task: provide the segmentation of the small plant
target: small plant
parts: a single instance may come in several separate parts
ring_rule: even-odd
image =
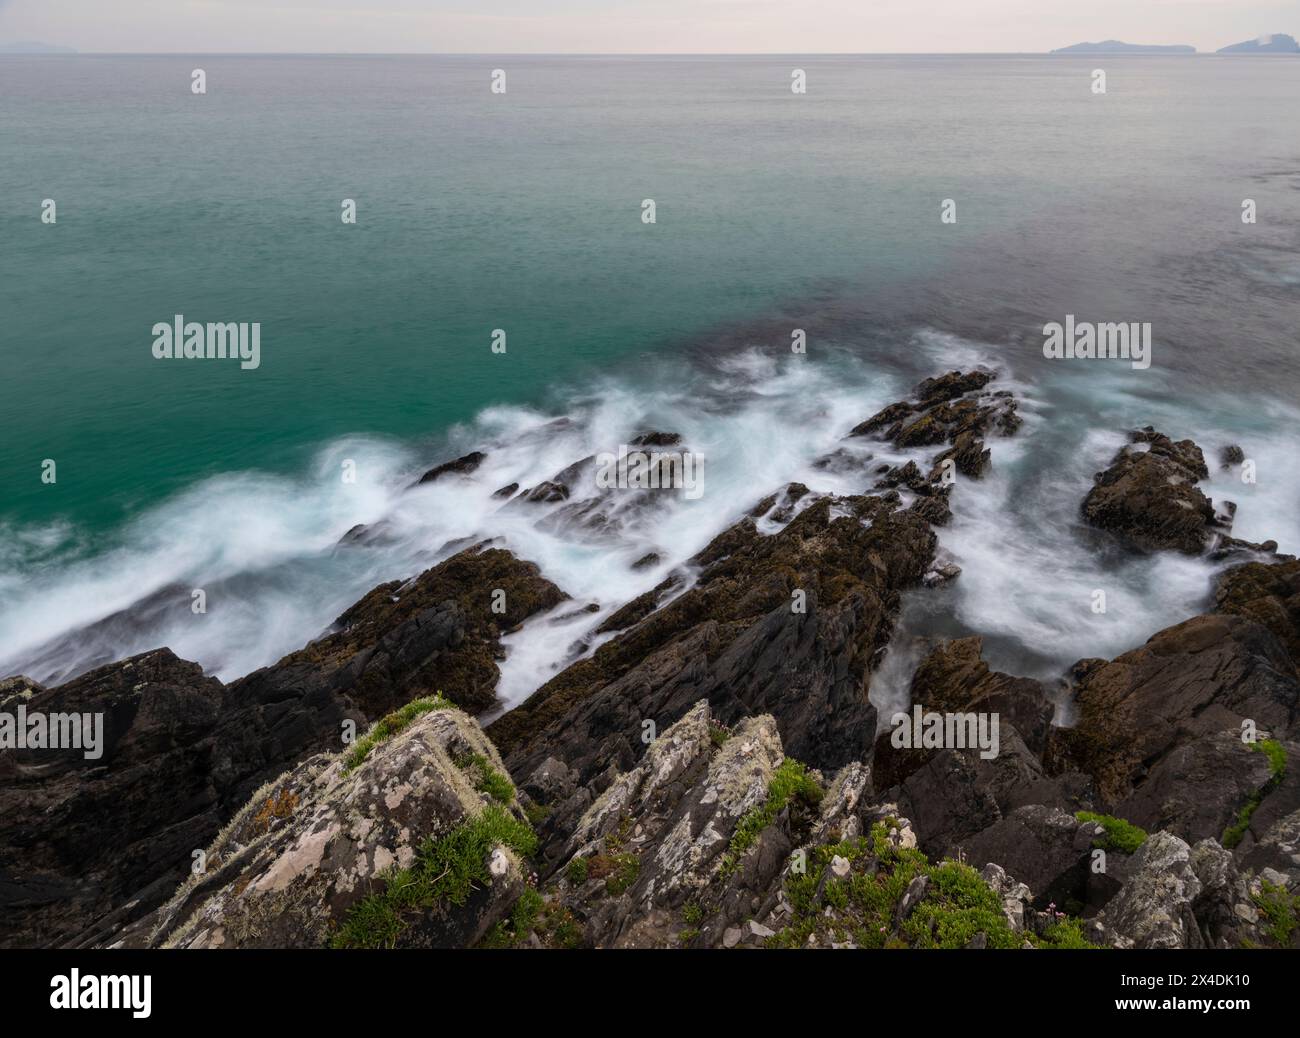
[[[566,867],[566,877],[573,886],[582,886],[588,880],[588,864],[586,859],[579,857],[573,857]]]
[[[515,798],[515,789],[509,778],[493,768],[487,757],[480,753],[472,753],[454,761],[461,770],[474,773],[475,788],[499,803],[508,804]]]
[[[728,740],[731,736],[731,732],[728,727],[717,722],[710,722],[709,727],[709,734],[710,740],[713,746],[720,749]]]
[[[1286,888],[1263,880],[1259,892],[1251,896],[1266,921],[1265,931],[1279,947],[1289,947],[1292,935],[1300,921],[1300,895],[1293,895]]]
[[[496,923],[481,942],[480,946],[487,948],[508,948],[517,947],[536,926],[545,906],[544,898],[534,887],[528,887],[516,902],[509,917]]]
[[[786,758],[774,772],[769,782],[767,801],[748,812],[738,823],[723,863],[723,875],[731,875],[739,866],[740,860],[762,831],[774,822],[778,815],[793,801],[801,801],[809,806],[818,804],[824,795],[823,790],[809,774],[805,765],[791,758]]]
[[[432,696],[415,699],[382,718],[345,753],[344,772],[348,773],[365,761],[374,747],[398,734],[419,717],[434,710],[447,709],[455,706],[439,692]]]
[[[1076,817],[1079,821],[1098,823],[1103,829],[1105,833],[1094,841],[1094,847],[1110,851],[1132,854],[1144,843],[1148,835],[1146,831],[1125,820],[1113,816],[1085,811],[1076,812]]]
[[[355,905],[330,943],[337,948],[368,947],[393,947],[405,929],[410,916],[445,900],[454,905],[462,905],[475,888],[489,881],[487,861],[493,849],[501,844],[526,857],[535,852],[537,840],[529,826],[495,803],[437,840],[426,838],[417,851],[415,862],[409,868],[390,870],[384,876],[384,891],[367,896]]]

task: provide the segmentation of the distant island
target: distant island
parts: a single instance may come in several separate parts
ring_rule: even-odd
[[[1216,52],[1220,54],[1295,54],[1300,53],[1300,46],[1294,37],[1286,34],[1272,34],[1222,48]]]
[[[0,41],[0,54],[21,55],[50,54],[74,54],[78,53],[74,48],[48,44],[37,41],[20,41],[6,42]]]
[[[1146,54],[1193,54],[1197,52],[1194,47],[1185,45],[1153,45],[1131,44],[1116,40],[1107,40],[1099,42],[1085,42],[1062,48],[1051,50],[1051,54],[1106,54],[1123,53]]]

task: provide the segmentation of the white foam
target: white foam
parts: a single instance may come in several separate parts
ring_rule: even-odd
[[[237,472],[204,482],[135,518],[108,548],[90,556],[78,531],[59,525],[6,532],[0,558],[0,673],[26,672],[38,680],[61,679],[104,658],[117,658],[165,645],[227,681],[265,665],[319,635],[341,612],[379,582],[412,576],[449,553],[448,541],[495,538],[569,593],[573,600],[508,637],[499,690],[503,707],[515,705],[567,663],[579,644],[599,645],[592,632],[613,610],[662,581],[758,500],[794,480],[818,493],[857,494],[870,488],[872,466],[928,456],[855,440],[873,459],[868,469],[837,473],[815,468],[816,459],[840,447],[848,430],[906,392],[920,376],[981,364],[998,367],[995,350],[951,336],[927,332],[906,346],[907,374],[847,355],[825,358],[738,353],[705,370],[666,365],[623,379],[606,378],[574,394],[552,413],[521,407],[492,407],[450,432],[436,451],[359,437],[328,444],[296,478]],[[1295,428],[1295,414],[1281,405],[1201,400],[1189,405],[1147,392],[1155,379],[1094,367],[1086,378],[1058,367],[1034,384],[1004,378],[998,387],[1016,391],[1027,424],[1014,439],[992,438],[993,472],[983,481],[962,480],[953,492],[954,520],[939,536],[964,571],[948,590],[913,594],[946,596],[961,627],[997,638],[1058,669],[1084,656],[1111,656],[1201,609],[1214,567],[1182,556],[1129,557],[1099,550],[1078,516],[1094,471],[1105,465],[1132,425],[1152,423],[1175,437],[1193,436],[1208,449],[1238,441],[1257,462],[1260,482],[1248,488],[1215,468],[1208,492],[1238,501],[1237,535],[1300,550],[1300,460],[1278,429]],[[562,505],[505,505],[493,492],[510,483],[532,487],[582,458],[610,450],[651,429],[680,433],[685,447],[704,454],[704,494],[696,501],[677,496],[606,536],[537,523]],[[65,637],[171,586],[208,590],[208,613],[194,616],[186,602],[100,640]],[[432,464],[472,449],[486,450],[487,458],[471,476],[448,475],[431,484],[407,489]],[[906,666],[879,678],[880,696],[901,702]],[[372,542],[339,546],[342,535],[358,523],[371,527]],[[662,557],[656,565],[635,571],[631,563],[652,550]],[[1107,591],[1107,613],[1092,612],[1092,591]],[[356,484],[340,479],[343,459],[356,461]],[[591,603],[599,607],[557,625],[554,618]],[[597,493],[584,482],[574,499]]]

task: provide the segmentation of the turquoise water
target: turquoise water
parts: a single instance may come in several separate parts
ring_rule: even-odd
[[[537,58],[531,57],[0,57],[0,343],[6,376],[0,383],[1,660],[30,670],[41,646],[176,583],[242,587],[223,637],[194,637],[190,653],[227,678],[301,644],[373,581],[407,573],[478,509],[452,499],[427,502],[452,516],[391,552],[341,560],[331,551],[341,531],[397,508],[394,488],[449,452],[611,399],[626,420],[713,414],[737,388],[708,374],[719,358],[748,356],[793,399],[773,424],[773,449],[831,413],[844,419],[920,375],[975,355],[1021,378],[1044,417],[1020,470],[1033,484],[1092,463],[1083,443],[1164,414],[1180,436],[1251,437],[1280,451],[1266,508],[1243,506],[1242,522],[1286,541],[1295,511],[1293,402],[1300,293],[1300,139],[1293,116],[1300,62],[1202,58],[1108,59],[1109,94],[1089,93],[1094,58],[986,57]],[[1146,379],[1046,365],[1037,328],[1066,314],[1154,322],[1158,357]],[[261,321],[262,366],[153,359],[151,327],[180,313],[195,321]],[[791,327],[810,330],[809,380],[796,389],[763,366],[787,355]],[[153,620],[96,648],[101,655],[190,637]],[[363,456],[365,494],[342,500],[332,490],[342,456]],[[683,552],[745,503],[732,499],[693,517]],[[735,454],[735,487],[764,489],[801,460],[757,472]],[[552,560],[573,586],[599,561],[571,545]],[[698,432],[739,453],[750,426],[720,422]],[[60,651],[39,675],[61,675],[94,657]],[[1258,199],[1260,223],[1240,224],[1242,198]],[[809,94],[790,94],[793,67],[808,70]],[[489,93],[489,72],[507,69],[508,94]],[[357,199],[358,224],[339,221],[341,199]],[[207,95],[189,93],[193,67],[206,69]],[[939,222],[942,199],[957,200],[958,224]],[[490,352],[492,329],[508,331],[507,354]],[[57,225],[39,221],[45,197],[58,202]],[[643,198],[656,199],[657,224],[640,222]],[[41,483],[43,459],[57,461],[57,483]],[[549,452],[518,465],[553,465]]]

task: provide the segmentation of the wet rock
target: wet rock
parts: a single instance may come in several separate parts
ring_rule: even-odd
[[[1236,616],[1207,614],[1162,631],[1143,646],[1112,660],[1077,668],[1081,676],[1074,695],[1078,721],[1071,730],[1054,730],[1048,756],[1056,769],[1063,760],[1092,776],[1105,811],[1122,805],[1136,815],[1129,820],[1148,825],[1167,822],[1189,841],[1221,835],[1223,820],[1243,805],[1239,798],[1261,775],[1259,756],[1225,733],[1241,733],[1244,720],[1261,730],[1283,737],[1296,723],[1300,689],[1290,657],[1267,629]]]
[[[1129,445],[1122,448],[1105,471],[1098,473],[1082,507],[1083,517],[1092,525],[1116,533],[1124,542],[1141,551],[1172,550],[1197,556],[1213,545],[1219,530],[1213,503],[1195,484],[1209,475],[1201,450],[1192,440],[1175,441],[1149,427],[1131,433]]]
[[[935,538],[926,522],[877,498],[850,499],[843,504],[824,498],[808,506],[775,535],[761,536],[747,517],[708,546],[696,558],[701,570],[693,586],[659,606],[657,597],[636,606],[643,618],[552,679],[520,707],[493,724],[489,733],[506,752],[513,771],[527,775],[545,755],[563,759],[588,779],[622,752],[640,753],[640,721],[650,716],[662,727],[676,720],[699,699],[707,697],[721,721],[730,724],[747,715],[772,712],[792,754],[816,766],[836,767],[869,754],[876,713],[865,695],[870,662],[890,635],[901,589],[918,583],[933,558]],[[871,518],[839,514],[846,505]]]
[[[748,513],[750,517],[757,519],[765,517],[773,523],[788,523],[795,513],[796,505],[805,499],[809,493],[808,487],[800,483],[790,483],[782,490],[763,499]]]
[[[902,449],[950,444],[952,448],[935,459],[936,470],[928,478],[937,479],[944,461],[951,459],[959,472],[977,479],[987,468],[989,453],[985,448],[984,438],[990,434],[1011,435],[1022,425],[1014,398],[1008,393],[987,393],[986,388],[995,377],[992,373],[981,371],[965,373],[954,371],[939,377],[925,380],[916,388],[914,400],[891,404],[853,429],[849,437],[873,437],[883,439]]]
[[[500,636],[533,615],[553,607],[568,597],[542,575],[535,564],[520,561],[502,548],[469,548],[409,581],[394,581],[377,587],[340,616],[331,633],[267,668],[254,672],[236,684],[246,695],[263,696],[266,689],[290,683],[348,696],[368,718],[375,718],[416,697],[440,691],[454,702],[476,712],[494,703]],[[493,612],[493,601],[502,603],[504,612]]]
[[[549,481],[545,481],[522,494],[520,499],[535,503],[552,503],[567,500],[571,493],[570,489],[566,484]]]
[[[635,447],[657,447],[661,448],[677,446],[682,443],[682,437],[677,433],[657,431],[653,431],[641,434],[631,440],[629,445]]]
[[[473,451],[459,458],[441,464],[425,472],[414,485],[423,485],[432,483],[447,475],[469,475],[476,471],[486,458],[486,454],[480,451]]]

